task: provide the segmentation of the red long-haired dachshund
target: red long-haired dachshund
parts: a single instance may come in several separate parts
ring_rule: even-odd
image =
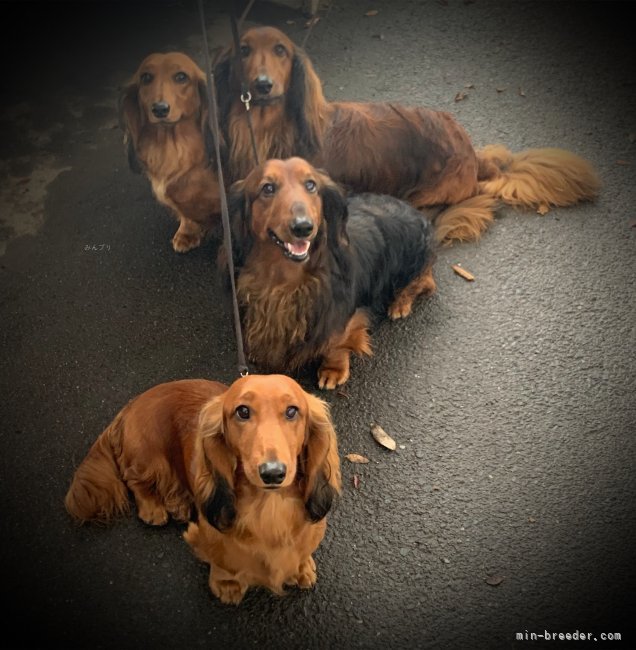
[[[327,516],[341,483],[336,435],[326,403],[303,390],[297,382],[283,375],[247,375],[229,386],[206,380],[182,380],[157,385],[130,401],[97,439],[75,473],[65,499],[66,509],[76,521],[107,521],[130,511],[129,491],[133,494],[138,516],[147,524],[164,525],[170,516],[179,521],[191,520],[184,536],[198,557],[211,565],[210,588],[224,602],[237,604],[250,586],[265,586],[280,595],[286,585],[312,586],[317,579],[313,554],[324,537]]]
[[[245,180],[234,183],[229,199],[233,237],[233,251],[238,270],[237,285],[247,350],[251,359],[262,370],[292,372],[311,362],[319,362],[318,383],[320,388],[332,389],[348,380],[350,373],[350,354],[371,355],[369,331],[375,320],[387,314],[394,319],[408,316],[418,295],[434,293],[435,284],[432,274],[434,255],[431,224],[408,203],[387,195],[363,194],[346,198],[341,188],[326,175],[300,157],[284,160],[273,159],[254,169]]]
[[[325,169],[332,178],[353,191],[389,194],[408,201],[435,221],[435,237],[440,242],[477,239],[493,220],[495,210],[500,203],[526,207],[566,206],[594,198],[599,190],[599,179],[589,163],[571,152],[554,148],[533,149],[513,154],[503,145],[490,145],[478,151],[474,149],[467,133],[451,114],[422,107],[408,107],[394,103],[329,102],[324,97],[320,80],[306,54],[282,32],[272,27],[256,27],[246,31],[239,42],[243,68],[252,98],[250,112],[260,159],[300,156]],[[220,58],[214,70],[230,180],[243,179],[254,163],[244,104],[240,100],[240,76],[231,47]]]
[[[124,89],[120,101],[120,122],[127,142],[128,160],[132,171],[145,173],[150,181],[155,198],[170,209],[179,222],[179,227],[172,240],[173,250],[183,253],[199,246],[209,229],[217,223],[220,212],[220,200],[218,178],[210,159],[214,159],[212,135],[207,125],[207,103],[205,74],[191,58],[180,52],[154,53],[144,59],[133,77]]]

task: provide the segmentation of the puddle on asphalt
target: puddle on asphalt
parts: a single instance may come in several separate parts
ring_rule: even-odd
[[[63,172],[73,169],[68,166],[61,167],[53,155],[45,155],[34,158],[30,156],[23,161],[33,166],[31,172],[27,175],[9,175],[0,166],[0,177],[6,178],[0,185],[0,257],[5,254],[7,246],[12,239],[25,235],[36,235],[44,223],[45,215],[44,207],[49,185]]]

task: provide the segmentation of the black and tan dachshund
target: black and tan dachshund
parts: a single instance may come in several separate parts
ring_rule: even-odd
[[[415,298],[421,294],[431,294],[436,290],[431,268],[434,260],[432,226],[420,213],[407,203],[391,196],[366,194],[346,198],[341,188],[328,176],[300,157],[284,160],[272,159],[257,167],[243,180],[234,184],[230,197],[234,255],[237,266],[237,291],[241,305],[246,345],[250,359],[265,371],[292,372],[313,361],[319,361],[318,387],[332,389],[348,380],[350,372],[350,354],[371,355],[369,331],[378,315],[387,315],[394,319],[409,316]]]

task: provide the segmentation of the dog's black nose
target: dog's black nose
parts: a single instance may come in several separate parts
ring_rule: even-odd
[[[271,79],[265,75],[259,75],[254,82],[254,86],[257,92],[262,95],[266,95],[270,93],[273,87],[273,83]]]
[[[314,227],[313,221],[307,217],[295,217],[290,225],[290,229],[293,234],[294,235],[299,238],[305,238],[309,236],[312,232]]]
[[[258,469],[260,477],[266,485],[279,485],[284,481],[286,474],[286,464],[276,461],[271,461],[259,465]]]
[[[154,102],[151,108],[153,114],[158,118],[166,118],[170,111],[170,105],[164,101]]]

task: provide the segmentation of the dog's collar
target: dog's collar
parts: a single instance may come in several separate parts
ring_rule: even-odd
[[[290,251],[287,243],[280,239],[272,229],[268,229],[268,234],[271,240],[282,250],[284,255],[289,259],[295,262],[303,262],[308,259],[309,255],[310,244],[309,240],[305,240],[309,244],[305,253],[301,255],[297,255]]]

